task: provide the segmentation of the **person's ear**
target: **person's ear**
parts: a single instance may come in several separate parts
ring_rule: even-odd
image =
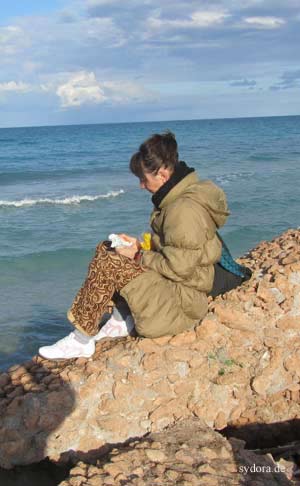
[[[170,170],[169,168],[165,167],[161,167],[158,172],[158,175],[159,177],[164,183],[168,181],[171,175]]]

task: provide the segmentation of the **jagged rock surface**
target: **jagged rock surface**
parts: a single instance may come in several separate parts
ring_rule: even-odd
[[[0,465],[6,468],[35,462],[47,456],[54,460],[70,457],[73,451],[87,453],[108,444],[122,442],[131,437],[140,437],[149,432],[158,432],[182,419],[193,416],[200,417],[210,426],[220,430],[228,424],[243,424],[259,421],[268,423],[300,417],[299,392],[300,366],[300,230],[290,230],[270,242],[263,242],[242,260],[254,270],[253,278],[241,287],[211,302],[209,313],[199,326],[174,337],[168,336],[152,340],[128,338],[100,341],[93,358],[59,362],[52,362],[36,357],[20,366],[15,366],[0,375]]]
[[[275,486],[279,484],[286,486],[292,484],[282,472],[279,466],[268,456],[260,456],[244,449],[243,441],[233,439],[229,442],[198,419],[185,419],[164,432],[154,433],[140,440],[134,440],[125,446],[114,448],[105,456],[99,454],[99,458],[92,466],[81,461],[71,471],[68,479],[60,483],[60,486],[152,486],[156,485],[173,486],[231,486],[235,485],[254,486]]]

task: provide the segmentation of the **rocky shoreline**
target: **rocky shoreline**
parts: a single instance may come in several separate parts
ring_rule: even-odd
[[[239,437],[238,431],[252,426],[252,437],[263,426],[269,425],[269,444],[274,447],[278,442],[278,427],[271,427],[274,423],[287,424],[281,435],[289,442],[300,439],[298,424],[290,422],[300,420],[300,230],[290,230],[269,242],[262,242],[242,259],[254,272],[252,279],[241,287],[210,302],[208,315],[199,326],[174,337],[168,336],[156,339],[124,338],[99,342],[94,358],[52,363],[37,356],[25,364],[12,367],[5,373],[0,374],[0,466],[7,469],[17,466],[36,463],[48,457],[52,461],[77,463],[61,486],[125,484],[139,485],[166,484],[190,485],[198,484],[289,484],[297,467],[295,460],[284,463],[285,474],[274,470],[276,465],[270,456],[260,456],[244,449],[245,444],[236,438],[226,439],[215,430],[231,429],[233,435]],[[259,464],[271,467],[272,472],[250,471],[251,464]],[[295,446],[291,457],[295,458],[299,449]],[[241,466],[249,466],[247,473],[241,470]],[[184,457],[190,457],[190,464],[183,461]]]

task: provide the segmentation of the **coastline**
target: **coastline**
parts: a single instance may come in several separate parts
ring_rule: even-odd
[[[300,230],[290,230],[268,242],[262,242],[241,260],[255,271],[252,279],[241,287],[215,299],[209,305],[209,313],[199,326],[175,337],[168,336],[154,340],[127,338],[98,342],[96,355],[88,360],[82,358],[68,362],[52,362],[36,357],[21,366],[15,366],[0,375],[1,398],[0,403],[2,422],[1,466],[9,468],[22,464],[34,463],[47,457],[52,461],[94,460],[105,452],[108,444],[125,442],[131,437],[141,437],[149,432],[158,433],[182,420],[195,416],[210,428],[221,430],[229,426],[239,428],[256,424],[286,423],[300,416],[300,379],[298,367],[300,312]],[[285,434],[287,441],[291,440],[293,429],[286,426]],[[99,474],[105,474],[99,465]],[[276,442],[276,429],[272,440]]]
[[[152,132],[169,129],[175,131],[180,149],[180,158],[197,171],[201,179],[209,179],[225,190],[231,215],[221,234],[233,255],[237,257],[263,239],[270,239],[288,228],[298,226],[299,214],[299,118],[288,117],[278,119],[268,118],[208,121],[160,122],[117,125],[92,125],[81,127],[64,126],[45,128],[10,129],[1,135],[0,185],[1,189],[0,226],[3,230],[0,239],[1,256],[0,301],[1,312],[0,327],[0,369],[6,369],[16,363],[29,360],[39,347],[56,341],[68,333],[69,329],[66,313],[85,276],[87,267],[96,245],[111,233],[117,231],[138,235],[148,230],[148,223],[152,205],[149,195],[139,189],[138,182],[128,170],[128,161],[140,142]]]

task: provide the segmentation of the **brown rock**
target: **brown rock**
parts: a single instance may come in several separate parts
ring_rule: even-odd
[[[171,348],[167,350],[166,349],[165,354],[166,360],[172,362],[180,361],[181,362],[187,362],[193,357],[193,353],[188,349],[183,349],[177,348],[173,349]]]
[[[284,363],[284,367],[288,372],[292,372],[296,374],[296,375],[300,377],[300,349],[296,349],[294,353],[289,355],[285,360]],[[289,385],[288,389],[291,389]]]
[[[150,461],[158,463],[162,463],[166,461],[166,457],[165,455],[162,451],[153,449],[145,449],[145,453],[147,457]]]
[[[55,460],[68,454],[70,449],[84,453],[108,443],[119,443],[131,437],[139,437],[195,415],[211,426],[222,428],[228,421],[246,423],[253,421],[280,422],[300,416],[299,391],[299,366],[300,262],[281,265],[280,261],[300,251],[300,230],[286,233],[270,243],[261,243],[241,261],[254,268],[253,278],[242,287],[210,301],[210,313],[198,326],[179,335],[155,339],[126,338],[117,340],[109,339],[98,343],[95,355],[89,360],[67,360],[63,362],[52,362],[34,357],[30,363],[10,368],[9,374],[0,375],[1,414],[0,429],[5,440],[12,429],[17,433],[10,441],[16,443],[20,437],[26,445],[10,457],[4,443],[0,441],[0,461],[8,467],[41,459],[41,452]],[[158,462],[153,464],[153,480],[163,482],[170,467]],[[132,456],[125,469],[118,474],[125,475],[141,467],[140,458]],[[193,481],[187,464],[180,463],[184,468],[185,479],[180,472],[178,481]],[[112,475],[102,471],[96,480],[115,480]],[[173,458],[178,449],[174,448],[168,455],[162,446],[162,453]],[[189,454],[196,462],[197,456],[190,446]],[[147,481],[137,475],[134,481]],[[46,445],[41,443],[43,437],[47,438]],[[23,388],[26,395],[18,396]],[[195,439],[194,431],[190,431],[190,436]],[[33,397],[37,399],[38,407],[33,402]],[[210,462],[221,460],[219,456]]]
[[[276,326],[277,327],[282,330],[287,330],[291,329],[294,330],[300,330],[300,319],[299,317],[291,316],[285,316],[283,317],[282,317],[277,321]]]
[[[189,361],[189,366],[192,368],[199,368],[204,362],[206,358],[205,357],[200,355],[196,355],[191,359]]]
[[[142,467],[138,467],[134,469],[133,468],[132,474],[133,474],[139,477],[143,477],[144,473],[144,471]]]
[[[264,280],[260,282],[259,282],[257,290],[257,296],[266,303],[271,304],[276,302],[276,296],[272,290],[267,284]]]
[[[200,465],[197,469],[198,472],[202,474],[211,474],[215,475],[215,470],[208,464],[202,464],[204,465]]]
[[[23,388],[22,386],[18,386],[14,388],[14,390],[7,394],[7,398],[12,399],[18,396],[24,395],[23,394]]]
[[[8,385],[10,381],[10,377],[7,373],[4,373],[0,374],[0,387],[4,387]]]
[[[119,417],[118,421],[114,417],[110,418],[103,417],[99,423],[106,429],[107,433],[107,437],[111,437],[118,436],[123,440],[130,436],[129,432],[130,428],[130,425],[126,417]]]
[[[290,265],[288,264],[297,263],[295,262],[299,261],[299,255],[292,253],[287,256],[288,257],[283,258],[281,263],[285,265]]]
[[[173,481],[177,480],[179,476],[179,473],[171,469],[170,469],[166,471],[166,476],[168,480]]]
[[[113,386],[112,391],[113,395],[116,400],[123,399],[128,395],[130,388],[128,384],[120,382],[116,382]]]
[[[156,369],[159,368],[159,367],[161,363],[161,357],[159,354],[152,352],[154,353],[147,354],[144,356],[143,361],[143,366],[146,371],[151,371]]]
[[[8,372],[10,375],[19,369],[20,365],[15,365],[11,366],[8,370]]]
[[[20,382],[22,385],[29,384],[33,384],[32,376],[28,373],[26,374],[25,374],[20,378]]]
[[[189,380],[184,380],[186,381],[176,383],[174,387],[174,391],[176,395],[180,396],[185,395],[187,396],[195,391],[196,385],[194,378]],[[162,386],[165,386],[163,383]]]
[[[200,325],[196,327],[196,335],[198,339],[211,339],[211,336],[220,331],[220,324],[214,319],[210,316],[207,316],[209,317],[205,317],[201,322]]]
[[[152,353],[156,352],[159,348],[159,344],[155,341],[158,341],[156,340],[151,339],[145,338],[139,341],[137,345],[138,349],[146,353]]]
[[[176,346],[180,347],[186,345],[188,345],[192,343],[196,340],[196,334],[194,330],[189,330],[189,331],[182,333],[179,334],[173,337],[172,338],[169,342],[172,346]]]
[[[118,359],[117,363],[121,366],[126,368],[130,368],[130,367],[132,360],[132,356],[129,354],[127,354]]]
[[[59,390],[60,386],[61,388],[61,384],[60,380],[53,380],[48,386],[48,390]],[[46,385],[45,384],[41,384],[43,385],[40,385],[38,390],[40,391],[44,391],[46,389]]]
[[[226,427],[227,425],[227,417],[225,413],[226,412],[220,411],[222,412],[219,412],[216,418],[214,423],[214,427],[216,430],[220,430]]]
[[[155,343],[160,346],[165,346],[170,340],[172,336],[170,336],[166,335],[168,336],[164,336],[157,338],[155,338]]]
[[[42,383],[46,385],[51,384],[49,383],[53,382],[53,380],[56,380],[56,376],[54,374],[54,376],[50,374],[50,375],[47,376],[43,378]]]
[[[77,359],[76,360],[76,365],[80,367],[84,367],[87,363],[89,359],[90,358],[86,358],[82,357]]]
[[[103,466],[103,470],[114,478],[120,474],[122,473],[122,469],[117,465],[119,464],[112,463],[108,463]]]
[[[191,466],[194,464],[194,458],[190,456],[190,454],[189,453],[184,451],[185,450],[179,450],[175,455],[175,459],[178,461],[182,462],[184,464]]]
[[[283,366],[283,348],[276,348],[272,350],[269,364],[263,368],[262,372],[258,376],[254,378],[252,385],[253,390],[257,393],[261,395],[269,395],[286,389],[292,382],[292,376],[286,372]]]
[[[215,308],[215,312],[222,323],[229,327],[233,329],[250,330],[253,328],[253,320],[247,316],[245,312],[226,306],[220,304],[216,304]]]
[[[92,374],[99,375],[104,367],[101,362],[101,364],[97,361],[88,361],[86,365],[86,371],[88,375]],[[63,376],[62,378],[64,379]]]
[[[5,443],[6,452],[8,456],[18,456],[18,455],[23,453],[25,449],[25,439],[18,438],[18,440],[16,441],[10,441]]]

